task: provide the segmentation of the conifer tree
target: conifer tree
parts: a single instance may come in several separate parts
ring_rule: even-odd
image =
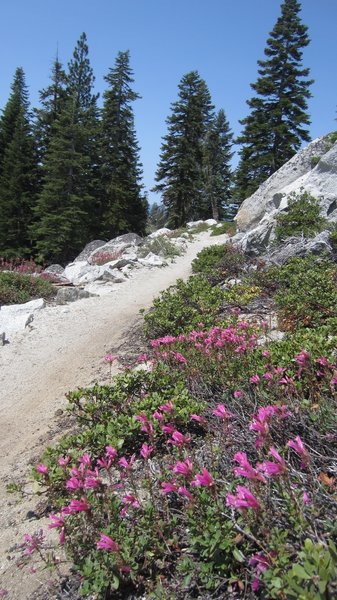
[[[97,163],[96,149],[98,124],[96,102],[98,97],[93,94],[94,76],[88,57],[88,48],[85,34],[82,34],[75,48],[73,57],[69,64],[69,71],[67,77],[66,97],[62,102],[60,113],[54,121],[43,170],[43,186],[37,202],[36,213],[36,221],[33,228],[39,259],[45,261],[57,261],[63,263],[72,258],[91,237],[91,229],[96,207],[94,192],[95,178],[94,170]]]
[[[212,217],[217,220],[223,217],[225,207],[229,201],[231,193],[231,172],[230,161],[233,155],[231,151],[233,134],[230,129],[229,123],[226,117],[224,110],[220,109],[214,120],[210,124],[205,138],[203,162],[204,167],[204,212],[203,217],[208,218],[211,212]]]
[[[213,116],[213,108],[209,91],[205,82],[200,77],[197,71],[193,71],[183,76],[179,84],[178,100],[172,104],[172,114],[167,118],[168,132],[163,139],[160,159],[155,177],[157,184],[153,190],[162,193],[162,201],[168,212],[169,226],[178,227],[186,223],[186,221],[200,217],[203,211],[203,145],[206,132]]]
[[[247,102],[251,110],[250,114],[240,122],[244,126],[243,133],[235,140],[243,146],[239,153],[240,159],[236,175],[235,198],[240,202],[253,193],[261,183],[277,170],[295,154],[301,146],[301,142],[311,140],[306,126],[311,124],[307,112],[307,101],[311,95],[309,90],[312,80],[308,80],[309,69],[302,66],[302,51],[309,43],[306,26],[302,23],[299,15],[300,5],[297,0],[284,0],[281,6],[281,13],[268,39],[264,53],[266,58],[258,61],[258,80],[250,86],[257,94]]]
[[[132,231],[141,234],[145,233],[148,206],[142,190],[141,180],[142,172],[141,165],[139,161],[139,148],[136,138],[132,103],[140,97],[131,87],[134,80],[129,61],[129,51],[118,53],[114,66],[105,78],[109,86],[104,93],[104,102],[102,114],[102,144],[101,148],[102,158],[102,172],[103,190],[102,213],[101,221],[103,234],[109,238],[114,236]]]
[[[25,76],[22,68],[18,68],[15,74],[9,99],[0,118],[0,255],[9,257],[18,256],[31,256],[31,241],[29,233],[29,227],[32,217],[36,194],[37,178],[37,162],[36,151],[30,121],[28,93],[25,81]]]
[[[35,133],[39,154],[40,162],[43,164],[45,156],[50,144],[51,139],[55,132],[55,124],[60,115],[65,103],[67,96],[66,86],[67,82],[66,74],[57,56],[52,66],[51,79],[51,84],[46,88],[40,91],[40,101],[41,107],[34,110],[35,116]]]

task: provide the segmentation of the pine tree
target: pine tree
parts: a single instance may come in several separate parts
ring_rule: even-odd
[[[37,202],[36,213],[36,221],[33,228],[39,260],[65,262],[73,257],[91,237],[92,223],[95,217],[96,202],[94,193],[95,181],[95,170],[97,163],[96,149],[98,124],[97,117],[97,96],[93,94],[94,76],[88,57],[88,48],[85,34],[82,34],[75,48],[73,57],[69,64],[69,71],[67,78],[66,96],[62,103],[60,112],[53,124],[48,148],[43,169],[43,186]]]
[[[37,159],[30,119],[28,93],[22,68],[17,68],[11,90],[11,94],[0,119],[0,255],[9,257],[14,256],[29,256],[31,252],[31,241],[29,233],[29,227],[32,217],[36,194],[37,180]]]
[[[231,183],[231,170],[230,163],[233,153],[231,152],[233,135],[230,129],[229,123],[226,117],[224,110],[220,109],[214,120],[209,127],[205,138],[203,162],[204,167],[204,203],[205,211],[203,215],[205,218],[209,217],[211,212],[213,218],[217,220],[223,217],[225,207],[229,200],[231,193],[230,189]]]
[[[240,201],[252,194],[262,182],[277,170],[295,154],[301,146],[301,142],[311,140],[306,126],[311,124],[307,112],[307,101],[311,95],[309,90],[312,80],[308,80],[309,69],[302,67],[302,49],[308,45],[310,40],[307,34],[307,27],[303,25],[299,17],[300,5],[296,0],[285,0],[281,6],[281,14],[267,41],[267,45],[264,53],[267,59],[258,61],[259,78],[251,87],[258,94],[247,102],[251,110],[250,114],[240,122],[244,127],[243,131],[236,141],[244,146],[239,152],[240,160],[236,174],[235,198]]]
[[[35,133],[39,154],[39,161],[43,164],[51,139],[55,132],[55,124],[60,115],[65,103],[67,96],[66,86],[67,82],[66,74],[57,56],[53,64],[51,75],[51,84],[46,88],[40,91],[40,100],[41,108],[35,109]]]
[[[160,159],[156,174],[156,184],[154,191],[161,192],[163,203],[168,211],[169,225],[177,228],[190,219],[201,217],[203,202],[203,144],[206,132],[213,116],[213,108],[209,91],[205,82],[200,77],[197,71],[193,71],[183,76],[179,84],[178,100],[172,104],[172,114],[167,118],[168,132],[163,139]]]
[[[139,161],[139,148],[136,138],[134,123],[134,116],[131,103],[140,97],[131,87],[134,81],[129,62],[129,51],[118,53],[114,67],[110,69],[105,79],[109,87],[104,93],[104,102],[102,114],[102,178],[103,182],[102,229],[104,235],[110,238],[116,235],[132,231],[141,234],[145,233],[148,206],[142,190],[141,180],[142,172],[141,165]]]

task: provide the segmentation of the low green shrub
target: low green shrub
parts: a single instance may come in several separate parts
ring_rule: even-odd
[[[242,252],[229,243],[222,245],[215,245],[204,248],[192,262],[192,271],[195,273],[200,273],[209,276],[213,284],[228,277],[238,275],[249,261]]]
[[[275,299],[276,305],[279,310],[279,319],[285,329],[292,330],[303,327],[319,327],[337,318],[337,266],[328,261],[316,259],[310,256],[305,258],[293,258],[284,266],[280,269],[277,276],[280,287]]]
[[[138,254],[141,258],[145,257],[151,252],[161,257],[166,258],[173,258],[182,254],[182,250],[175,244],[166,236],[158,236],[158,237],[148,240],[141,246],[139,247]]]
[[[54,293],[54,289],[50,282],[39,276],[28,275],[15,272],[0,272],[0,305],[5,304],[18,304],[27,302],[30,300],[42,297],[47,298],[51,297]]]
[[[279,242],[291,236],[297,236],[312,237],[328,226],[327,220],[321,216],[319,202],[306,191],[299,193],[293,193],[289,196],[287,212],[282,212],[277,215],[276,220],[276,225],[275,229],[276,239]]]
[[[160,297],[154,300],[152,310],[144,316],[145,324],[145,333],[148,338],[154,338],[169,334],[176,334],[195,328],[201,321],[207,327],[218,321],[219,316],[223,303],[223,291],[217,287],[213,287],[201,276],[192,276],[186,283],[182,280],[178,280],[176,284],[163,292]]]
[[[225,303],[232,304],[236,306],[246,306],[253,300],[257,298],[262,295],[262,290],[260,287],[244,283],[239,283],[224,291],[224,299]]]
[[[234,236],[236,232],[237,228],[236,223],[233,221],[227,221],[229,222],[224,222],[215,226],[212,227],[212,231],[211,236],[218,236],[223,234],[227,234],[230,236]]]

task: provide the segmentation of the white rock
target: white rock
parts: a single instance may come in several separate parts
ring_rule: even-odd
[[[172,233],[172,232],[173,231],[168,228],[162,228],[152,233],[148,236],[147,237],[152,239],[155,238],[162,236],[167,236]]]
[[[199,220],[197,221],[193,221],[186,223],[186,226],[188,229],[196,227],[204,223],[204,221],[203,220]]]
[[[151,252],[144,258],[140,258],[139,257],[138,262],[144,266],[153,267],[161,267],[165,264],[160,257]]]
[[[211,218],[204,221],[204,222],[210,226],[216,225],[219,223],[214,219]]]
[[[78,262],[69,263],[64,270],[63,275],[72,283],[76,283],[79,277],[83,275],[91,269],[91,267],[87,261],[76,261]]]
[[[257,255],[266,250],[275,238],[275,228],[276,218],[279,213],[287,209],[290,194],[296,193],[298,195],[304,191],[309,193],[319,201],[321,214],[333,223],[337,223],[337,142],[331,147],[329,141],[329,135],[314,141],[297,154],[261,185],[255,193],[244,201],[236,217],[240,233],[232,238],[233,242],[250,254]],[[312,168],[312,157],[321,157],[316,166]]]
[[[0,312],[0,331],[5,333],[6,338],[23,330],[33,321],[35,314],[45,307],[45,302],[43,298],[39,299],[30,301],[26,303],[17,305],[2,306]]]
[[[121,271],[112,267],[108,265],[103,265],[100,269],[100,275],[98,279],[114,283],[121,283],[125,281],[126,279],[122,272]]]
[[[324,203],[325,212],[327,213],[331,204],[336,200],[337,192],[337,165],[336,161],[337,143],[329,150],[328,135],[315,140],[293,157],[261,185],[255,193],[243,202],[235,218],[240,231],[247,231],[255,228],[266,215],[274,216],[287,206],[287,197],[290,192],[296,192],[303,188],[317,198],[325,198]],[[322,157],[316,167],[312,169],[312,159],[317,156]]]

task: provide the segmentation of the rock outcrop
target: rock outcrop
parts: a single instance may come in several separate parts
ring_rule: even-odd
[[[239,210],[236,219],[239,232],[233,239],[243,250],[251,254],[260,254],[268,248],[270,243],[274,240],[275,218],[281,212],[287,210],[289,196],[293,193],[307,192],[319,201],[322,216],[333,222],[337,222],[337,142],[333,143],[331,134],[315,140],[293,157],[275,173],[262,184],[255,193],[244,201]]]

